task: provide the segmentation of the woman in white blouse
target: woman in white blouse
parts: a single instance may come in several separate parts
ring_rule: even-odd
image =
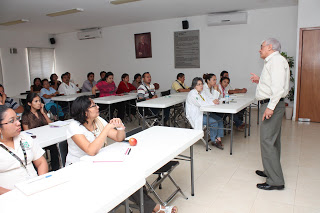
[[[189,121],[194,129],[202,129],[202,125],[207,125],[207,115],[200,111],[200,107],[203,106],[219,104],[219,102],[211,100],[205,93],[203,90],[203,81],[201,77],[197,77],[193,79],[191,88],[192,88],[188,95],[186,102],[186,115]],[[223,123],[222,118],[214,113],[210,113],[209,120],[209,126],[214,128],[210,128],[210,138],[213,145],[220,149],[223,149],[223,146],[221,140],[224,135],[223,129]]]
[[[46,173],[48,172],[48,166],[46,161],[43,156],[44,152],[36,143],[33,143],[33,139],[29,136],[22,134],[20,134],[21,130],[21,125],[19,119],[14,111],[4,105],[0,105],[0,195],[5,193],[13,189],[15,184]],[[34,165],[37,169],[37,173],[34,167]]]
[[[207,97],[216,102],[214,103],[217,104],[218,104],[219,101],[220,91],[217,84],[216,85],[217,79],[215,75],[215,74],[210,73],[209,75],[208,73],[203,75],[203,78],[205,82],[203,86],[203,89]]]
[[[230,84],[230,79],[227,77],[222,77],[220,80],[219,89],[221,93],[221,96],[219,97],[224,98],[225,96],[225,94],[227,94],[229,89],[228,88],[229,82]]]
[[[120,118],[113,118],[108,124],[103,118],[99,117],[99,106],[93,102],[93,100],[87,96],[81,96],[74,101],[71,108],[71,115],[74,120],[70,124],[67,131],[68,153],[66,161],[66,165],[69,165],[78,161],[79,161],[82,156],[89,155],[93,156],[97,154],[103,146],[107,146],[107,138],[111,138],[112,140],[120,142],[125,139],[125,127]],[[144,198],[144,207],[146,213],[156,212],[163,213],[177,213],[177,207],[173,206],[167,206],[165,207],[155,203],[145,191]],[[140,198],[139,191],[130,196],[130,200],[131,200],[139,205]]]

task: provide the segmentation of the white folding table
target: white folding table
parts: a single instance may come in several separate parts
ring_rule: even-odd
[[[223,128],[231,131],[230,146],[230,155],[232,155],[233,135],[233,116],[240,111],[247,107],[249,107],[249,124],[248,135],[250,136],[251,115],[251,105],[254,101],[254,97],[245,96],[243,97],[235,97],[233,101],[232,101],[228,104],[224,104],[205,106],[204,106],[199,109],[207,114],[207,124],[209,123],[209,114],[210,112],[221,113],[226,113],[231,115],[231,127],[229,128]],[[209,128],[214,128],[207,125],[207,130],[208,129],[206,137],[206,149],[208,152],[208,142]],[[245,128],[245,137],[246,135],[246,126]],[[245,119],[247,119],[247,116],[245,116]]]
[[[183,95],[167,95],[169,96],[158,97],[160,98],[151,99],[144,101],[138,102],[137,105],[138,107],[142,107],[143,109],[143,129],[145,129],[145,109],[146,107],[151,108],[158,108],[162,110],[162,117],[161,124],[164,125],[164,109],[175,105],[178,104],[185,102],[187,96]]]
[[[93,100],[95,103],[108,105],[108,111],[109,121],[111,118],[111,104],[113,104],[126,101],[133,100],[137,98],[137,93],[128,93],[121,96],[117,95],[115,96],[111,96],[101,97],[93,99]]]
[[[68,212],[87,213],[104,213],[110,211],[125,200],[134,193],[140,189],[140,197],[143,193],[142,188],[146,182],[142,172],[135,168],[134,170],[117,163],[102,163],[78,162],[55,172],[52,174],[62,177],[66,177],[69,181],[37,193],[28,196],[17,189],[11,191],[0,196],[1,213],[23,212],[44,213]],[[125,212],[130,213],[127,207]]]

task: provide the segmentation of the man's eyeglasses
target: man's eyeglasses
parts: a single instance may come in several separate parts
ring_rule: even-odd
[[[20,121],[20,116],[17,116],[17,117],[10,120],[6,123],[2,123],[1,125],[10,124],[17,123],[15,122]]]

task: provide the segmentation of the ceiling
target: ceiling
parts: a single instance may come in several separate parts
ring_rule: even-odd
[[[237,11],[277,7],[293,6],[298,4],[298,0],[146,0],[120,5],[111,5],[108,0],[0,0],[0,23],[22,19],[28,19],[30,22],[9,26],[0,26],[0,30],[5,30],[21,32],[30,31],[52,34],[56,34],[75,31],[85,28],[98,27],[105,27],[141,22],[151,21],[164,19],[202,15],[214,12]],[[57,17],[49,17],[45,14],[71,9],[73,8],[81,8],[85,11],[78,13]]]

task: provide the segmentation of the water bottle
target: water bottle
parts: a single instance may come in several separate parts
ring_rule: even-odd
[[[229,104],[229,95],[227,90],[225,93],[225,103],[228,104]]]

